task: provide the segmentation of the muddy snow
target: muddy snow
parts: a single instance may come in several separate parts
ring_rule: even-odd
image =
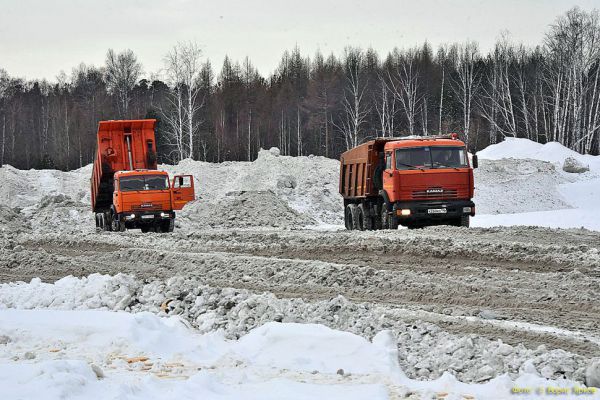
[[[600,308],[597,301],[600,287],[600,232],[600,215],[594,210],[600,199],[600,164],[597,157],[577,155],[555,144],[540,145],[514,138],[480,152],[480,168],[475,171],[477,216],[472,221],[473,228],[434,227],[416,231],[348,232],[341,230],[342,202],[337,190],[338,161],[319,157],[281,157],[275,149],[262,151],[254,162],[205,163],[185,160],[176,166],[160,166],[171,174],[193,173],[198,199],[178,213],[174,234],[95,233],[88,193],[90,166],[71,172],[18,170],[6,165],[0,169],[0,289],[0,310],[106,310],[181,319],[195,335],[222,334],[225,341],[241,340],[266,324],[314,323],[371,340],[382,330],[393,343],[394,358],[408,382],[370,372],[354,378],[302,372],[296,363],[291,372],[271,371],[271,375],[309,384],[326,383],[343,398],[350,396],[344,387],[333,387],[335,383],[362,385],[367,397],[377,398],[380,389],[397,397],[425,398],[436,384],[455,394],[472,393],[491,399],[492,387],[504,390],[517,382],[554,385],[590,384],[600,377]],[[0,360],[20,369],[29,351],[41,363],[78,357],[60,351],[50,360],[34,342],[2,349],[2,338],[15,336],[0,325]],[[580,173],[566,172],[562,167],[569,156],[585,167]],[[220,375],[221,381],[203,377],[226,392],[232,376]],[[100,368],[109,376],[112,372],[105,362]],[[1,364],[0,379],[8,375]],[[74,374],[88,374],[74,366]],[[17,322],[28,315],[14,314]],[[472,386],[461,387],[455,378]],[[202,367],[221,368],[219,363]],[[367,386],[386,382],[383,387]]]

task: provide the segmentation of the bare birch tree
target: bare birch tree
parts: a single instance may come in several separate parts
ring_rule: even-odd
[[[420,104],[423,99],[423,95],[420,91],[420,74],[417,65],[417,60],[418,54],[417,50],[410,50],[403,54],[395,50],[395,63],[393,72],[388,72],[388,81],[395,98],[399,101],[407,120],[409,133],[414,136],[417,116],[420,108]]]
[[[477,43],[473,42],[468,42],[457,46],[451,52],[455,73],[451,81],[451,88],[459,103],[462,109],[462,129],[467,146],[469,147],[471,119],[474,99],[479,89],[480,83],[480,77],[475,66],[480,59]]]
[[[358,145],[361,132],[361,127],[370,111],[366,104],[365,92],[366,88],[366,80],[362,77],[363,55],[361,51],[356,49],[346,49],[345,54],[344,68],[345,70],[346,85],[342,102],[343,112],[339,122],[334,124],[342,134],[346,145],[346,150]]]
[[[128,49],[118,54],[115,53],[113,49],[109,49],[106,56],[105,79],[106,79],[107,89],[110,94],[116,95],[119,114],[123,117],[128,117],[129,105],[131,98],[131,93],[141,74],[143,68],[132,51]]]

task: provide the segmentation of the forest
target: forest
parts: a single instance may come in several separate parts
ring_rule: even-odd
[[[105,64],[101,66],[81,64],[73,68],[70,74],[63,72],[54,81],[21,79],[7,74],[0,64],[0,165],[9,164],[18,168],[52,168],[67,170],[81,167],[93,161],[97,124],[99,120],[158,118],[157,138],[161,162],[174,163],[186,158],[213,162],[254,160],[260,148],[278,147],[284,155],[319,155],[334,158],[344,151],[371,138],[412,135],[433,135],[457,132],[472,152],[509,137],[520,137],[542,142],[556,141],[581,153],[599,154],[600,148],[600,19],[597,9],[590,12],[574,8],[549,23],[542,43],[532,46],[513,42],[507,33],[500,35],[493,49],[483,54],[475,41],[447,44],[434,49],[429,43],[410,48],[400,46],[384,56],[371,49],[348,47],[340,54],[303,54],[299,48],[284,52],[274,73],[265,77],[258,72],[248,57],[238,62],[227,57],[219,67],[203,57],[200,43],[178,42],[165,56],[163,69],[153,74],[142,74],[143,64],[131,50],[107,50]]]

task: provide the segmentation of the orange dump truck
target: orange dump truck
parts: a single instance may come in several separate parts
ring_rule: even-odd
[[[414,136],[402,138],[380,138],[369,141],[345,152],[341,156],[339,191],[344,200],[345,218],[345,227],[350,230],[397,229],[399,224],[411,228],[443,224],[461,226],[469,226],[469,217],[475,215],[475,205],[472,200],[474,189],[473,169],[469,161],[465,144],[459,140],[456,134],[445,136]],[[477,156],[473,155],[473,167],[477,168]]]
[[[93,212],[95,213],[97,230],[114,231],[123,231],[127,229],[140,229],[144,232],[172,232],[174,228],[175,210],[180,210],[188,202],[195,199],[193,177],[189,175],[179,175],[170,180],[167,172],[157,170],[157,162],[155,133],[156,119],[140,120],[99,121],[97,137],[97,152],[94,162],[91,183],[91,200]]]

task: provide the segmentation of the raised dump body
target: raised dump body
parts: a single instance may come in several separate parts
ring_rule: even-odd
[[[156,119],[146,120],[99,121],[97,137],[97,148],[91,183],[91,197],[93,212],[104,212],[110,209],[113,201],[113,191],[114,173],[120,171],[132,171],[138,169],[157,169],[155,134]]]
[[[369,141],[343,153],[340,159],[340,168],[339,191],[344,199],[346,229],[375,229],[388,228],[395,229],[399,225],[410,227],[443,224],[469,226],[469,217],[475,215],[475,206],[472,200],[474,187],[473,172],[467,154],[465,144],[454,135],[396,138],[380,138]],[[475,156],[472,164],[476,167],[477,157]]]
[[[145,232],[150,231],[169,232],[174,229],[175,210],[180,210],[188,202],[194,200],[194,181],[192,175],[177,175],[170,181],[167,172],[157,170],[157,159],[155,133],[156,119],[138,120],[101,121],[98,128],[97,139],[97,150],[91,180],[91,204],[96,217],[96,226],[98,230],[117,231],[138,228]]]

